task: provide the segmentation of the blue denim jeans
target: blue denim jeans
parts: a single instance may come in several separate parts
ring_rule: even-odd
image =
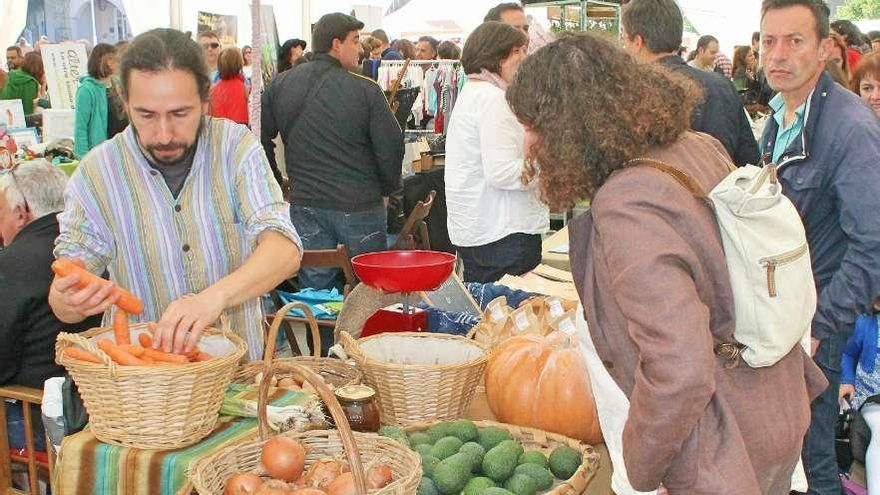
[[[25,427],[22,404],[21,402],[16,401],[14,402],[6,402],[7,428],[9,444],[11,450],[21,450],[25,449]],[[31,410],[31,416],[33,428],[35,449],[38,451],[45,451],[45,432],[41,417],[41,409],[37,406],[33,406]]]
[[[308,250],[325,249],[335,249],[338,244],[344,244],[352,257],[364,253],[387,250],[388,246],[387,241],[387,213],[384,206],[357,212],[349,212],[304,206],[291,205],[291,219],[302,240],[304,249]],[[335,287],[341,290],[344,284],[344,278],[340,269],[326,268],[302,268],[298,274],[300,286],[318,289],[327,289]],[[327,351],[333,342],[333,329],[322,329],[322,355],[326,355]]]
[[[455,247],[462,261],[464,270],[464,281],[486,283],[495,282],[501,279],[505,274],[520,275],[533,270],[541,261],[542,243],[541,236],[537,234],[514,233],[494,242],[482,246],[470,247]]]
[[[815,362],[822,370],[829,382],[829,386],[811,405],[811,423],[806,436],[803,449],[803,460],[810,487],[809,495],[840,495],[842,490],[839,474],[835,444],[835,429],[839,412],[838,394],[840,381],[842,352],[849,334],[836,334],[821,341],[814,358]]]

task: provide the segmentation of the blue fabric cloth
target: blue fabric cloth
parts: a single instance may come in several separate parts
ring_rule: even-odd
[[[282,291],[277,291],[278,295],[285,304],[296,301],[301,302],[309,306],[316,319],[323,320],[336,320],[338,313],[331,308],[326,307],[326,303],[343,301],[343,297],[336,288],[330,289],[321,289],[305,288],[296,293],[290,293]],[[295,308],[288,312],[289,316],[301,318],[305,316],[304,312],[299,309]]]
[[[440,333],[463,336],[467,334],[481,319],[482,317],[466,313],[449,312],[430,307],[425,307],[428,319],[428,328],[431,333]]]
[[[464,284],[474,298],[482,310],[485,310],[488,304],[493,300],[500,296],[505,296],[510,307],[516,308],[526,300],[540,295],[516,289],[512,289],[503,285],[492,283],[480,283],[474,282]]]
[[[10,449],[16,451],[25,449],[26,444],[24,420],[22,403],[17,401],[6,403],[8,440]],[[32,406],[31,410],[32,412],[31,417],[33,422],[34,440],[34,446],[37,451],[46,451],[44,428],[42,421],[41,411],[38,406]]]
[[[855,393],[852,402],[852,407],[858,410],[866,399],[880,393],[880,374],[875,373],[877,366],[878,352],[878,321],[880,321],[880,315],[860,315],[856,321],[853,333],[845,346],[841,360],[841,383],[854,385]]]
[[[874,371],[878,347],[878,322],[880,315],[860,315],[856,320],[853,333],[849,339],[843,352],[841,366],[842,370],[841,383],[848,384],[855,384],[857,364],[861,366],[868,374]]]

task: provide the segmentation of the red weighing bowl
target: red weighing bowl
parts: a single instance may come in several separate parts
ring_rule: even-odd
[[[377,252],[359,255],[352,258],[352,265],[357,276],[361,281],[369,286],[387,293],[425,291],[435,290],[446,281],[454,269],[455,255],[443,252],[419,250],[402,250]]]

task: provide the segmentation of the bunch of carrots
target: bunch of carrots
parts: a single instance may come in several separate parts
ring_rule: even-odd
[[[121,365],[143,366],[150,365],[180,365],[212,359],[211,355],[196,349],[187,354],[175,354],[153,349],[152,335],[156,333],[156,325],[153,321],[146,324],[150,334],[144,333],[138,334],[138,344],[131,343],[128,314],[140,314],[143,310],[143,302],[125,289],[117,287],[113,290],[120,295],[113,321],[113,332],[115,342],[105,338],[98,341],[98,347],[103,351],[115,362]],[[56,274],[63,277],[75,273],[79,273],[80,279],[77,286],[83,289],[92,283],[105,284],[111,283],[97,276],[68,260],[61,259],[54,262],[52,268]],[[74,359],[101,364],[101,359],[91,352],[77,347],[69,347],[64,350],[64,354]]]

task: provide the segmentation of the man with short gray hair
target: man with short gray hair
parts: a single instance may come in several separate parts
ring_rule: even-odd
[[[53,278],[52,269],[54,240],[60,234],[56,214],[64,208],[63,195],[67,181],[66,173],[43,159],[25,162],[13,169],[0,169],[0,244],[6,247],[0,252],[0,386],[18,385],[42,389],[44,381],[52,376],[63,376],[64,370],[54,363],[54,344],[59,331],[76,332],[99,324],[99,319],[88,320],[76,325],[65,325],[55,317],[47,301],[49,288]],[[24,446],[22,411],[19,403],[6,410],[12,449],[20,448]],[[37,436],[38,443],[42,443],[42,436]]]

